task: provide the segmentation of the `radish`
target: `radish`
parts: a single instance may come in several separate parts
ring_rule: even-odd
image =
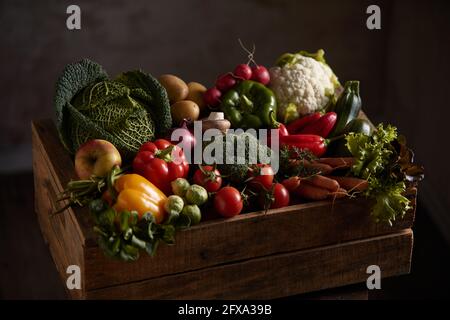
[[[224,74],[218,77],[216,81],[216,87],[223,93],[224,93],[233,87],[236,83],[236,79],[229,73],[225,74]]]
[[[257,66],[252,67],[252,75],[251,80],[253,80],[259,82],[264,85],[267,85],[270,81],[270,76],[268,71],[264,66],[260,65],[255,65]]]
[[[238,64],[234,70],[234,76],[240,79],[245,80],[249,80],[252,76],[252,72],[251,67],[247,64]]]
[[[219,105],[221,101],[220,100],[221,95],[222,95],[221,91],[216,88],[217,87],[213,87],[209,89],[204,93],[203,98],[206,104],[212,107],[215,107]]]

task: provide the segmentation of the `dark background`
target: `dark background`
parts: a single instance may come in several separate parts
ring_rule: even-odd
[[[112,76],[124,70],[141,68],[157,76],[163,73],[173,73],[188,81],[197,81],[211,86],[217,75],[232,69],[237,64],[247,60],[237,41],[239,37],[249,46],[256,43],[256,61],[269,67],[281,53],[302,50],[314,51],[323,47],[328,62],[342,82],[354,79],[360,80],[363,108],[373,122],[389,122],[399,127],[416,153],[416,160],[426,167],[426,179],[420,184],[412,275],[389,280],[381,297],[401,297],[421,298],[450,296],[444,288],[450,284],[448,247],[444,239],[450,240],[450,180],[448,135],[450,67],[448,59],[450,44],[450,1],[327,1],[323,0],[305,1],[284,0],[178,1],[102,1],[0,0],[0,191],[0,298],[61,298],[64,293],[39,230],[33,208],[33,195],[30,123],[32,119],[53,117],[54,82],[66,64],[87,57],[100,63]],[[66,27],[66,9],[71,3],[81,6],[81,30],[69,31]],[[371,3],[381,7],[381,30],[367,30],[366,25],[366,9]]]

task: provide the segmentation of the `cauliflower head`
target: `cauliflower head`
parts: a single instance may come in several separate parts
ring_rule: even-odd
[[[281,56],[278,60],[275,67],[270,69],[271,82],[270,87],[273,91],[277,99],[278,109],[278,119],[286,123],[296,119],[304,115],[324,109],[334,96],[336,88],[340,86],[337,78],[330,67],[325,62],[323,49],[313,54],[303,51],[293,54],[287,53]]]

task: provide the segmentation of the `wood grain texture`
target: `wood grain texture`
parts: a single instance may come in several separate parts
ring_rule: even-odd
[[[334,202],[326,201],[306,203],[268,211],[267,213],[257,212],[242,215],[229,219],[217,219],[206,221],[187,230],[179,232],[176,237],[176,244],[172,246],[161,245],[156,256],[152,258],[143,254],[137,262],[127,263],[105,257],[96,244],[96,239],[92,230],[92,222],[86,209],[69,209],[54,218],[50,217],[58,193],[62,191],[67,182],[76,178],[71,157],[66,152],[59,141],[55,127],[51,120],[42,120],[33,122],[33,146],[36,192],[36,208],[44,235],[48,241],[62,278],[66,279],[64,266],[73,261],[79,262],[83,267],[83,296],[87,291],[179,273],[183,273],[246,260],[336,244],[388,234],[411,228],[414,220],[414,208],[401,220],[396,221],[392,227],[374,223],[369,214],[371,203],[364,199],[341,199]],[[415,202],[415,191],[410,197]]]
[[[394,234],[313,249],[281,254],[179,274],[173,275],[96,290],[87,292],[87,298],[92,299],[242,299],[268,299],[321,290],[356,283],[365,282],[368,276],[366,270],[369,265],[376,265],[380,266],[382,278],[409,272],[413,238],[411,229]]]
[[[106,258],[98,247],[86,249],[86,271],[88,289],[96,288],[119,283],[139,280],[179,272],[198,269],[223,263],[264,256],[282,252],[286,252],[327,245],[353,240],[367,238],[408,228],[412,225],[412,214],[404,220],[398,221],[393,228],[383,225],[374,223],[368,213],[369,208],[366,202],[362,199],[353,202],[345,201],[340,201],[333,204],[311,204],[290,207],[272,211],[266,214],[260,213],[255,213],[229,220],[209,221],[177,234],[175,246],[161,245],[155,257],[150,257],[144,254],[137,262],[131,264]]]
[[[59,180],[52,169],[48,162],[47,154],[43,153],[42,144],[33,125],[32,131],[33,147],[33,167],[35,190],[35,210],[37,214],[39,223],[45,240],[48,244],[54,261],[61,278],[64,283],[68,276],[66,270],[69,265],[78,265],[82,273],[82,290],[67,290],[68,295],[74,298],[83,298],[85,295],[83,282],[84,278],[84,245],[83,238],[77,220],[73,218],[73,210],[67,210],[62,214],[51,216],[56,209],[54,199],[56,198],[58,187],[56,184]]]

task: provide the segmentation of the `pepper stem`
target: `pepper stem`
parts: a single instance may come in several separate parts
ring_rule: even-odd
[[[162,150],[158,150],[155,154],[156,157],[162,159],[167,162],[171,162],[172,160],[171,154],[175,146],[173,145],[172,145]]]
[[[240,98],[240,104],[242,109],[247,112],[251,112],[253,108],[253,102],[244,94],[242,94]]]
[[[281,124],[281,123],[276,120],[275,114],[274,110],[271,110],[269,114],[270,124],[270,128],[279,128]]]

